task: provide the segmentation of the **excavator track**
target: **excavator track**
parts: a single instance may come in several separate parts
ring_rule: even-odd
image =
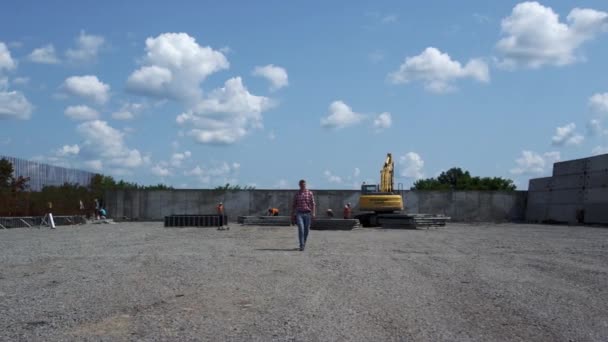
[[[435,227],[445,226],[447,221],[451,218],[443,215],[423,214],[413,214],[387,213],[383,214],[367,213],[358,215],[356,217],[361,223],[362,227],[379,227],[389,229],[411,229]]]

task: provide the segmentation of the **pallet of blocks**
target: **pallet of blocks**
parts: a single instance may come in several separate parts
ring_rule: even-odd
[[[397,228],[412,229],[422,228],[439,227],[445,226],[446,224],[451,218],[443,215],[427,214],[402,214],[400,215],[383,215],[378,218],[379,224],[382,228],[395,229]]]
[[[318,218],[312,220],[310,229],[315,230],[351,230],[359,226],[359,220],[355,219],[339,219],[335,218],[325,219],[327,218],[319,219]]]
[[[238,216],[237,222],[243,225],[266,226],[291,226],[291,216]]]

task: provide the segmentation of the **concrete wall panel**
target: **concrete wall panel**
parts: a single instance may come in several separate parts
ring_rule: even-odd
[[[552,182],[551,189],[554,190],[577,189],[581,189],[585,186],[586,182],[586,178],[585,174],[581,173],[582,174],[573,174],[569,175],[557,176],[552,177]]]
[[[533,192],[528,192],[528,204],[531,205],[546,205],[550,204],[552,191],[535,191]]]
[[[590,189],[587,189],[584,193],[584,202],[587,203],[603,203],[608,204],[608,188],[594,188]]]
[[[578,159],[576,160],[572,160],[554,163],[553,168],[553,176],[560,176],[574,174],[581,174],[585,172],[587,168],[588,159]]]
[[[584,205],[585,215],[584,214],[585,219],[585,223],[592,224],[608,224],[608,203],[592,203]]]
[[[608,154],[602,154],[604,155],[593,156],[595,157],[588,158],[588,162],[587,171],[590,172],[597,172],[601,171],[608,172]]]
[[[572,189],[570,190],[556,190],[551,192],[551,200],[550,205],[558,204],[583,204],[584,192],[582,189]]]
[[[532,192],[533,191],[548,191],[551,189],[552,181],[553,177],[544,177],[542,178],[530,179],[529,184],[528,191]]]
[[[568,223],[572,224],[577,223],[576,217],[577,211],[583,209],[583,205],[563,204],[557,204],[551,205],[547,208],[547,217],[546,221],[558,222],[563,223]]]
[[[597,188],[608,187],[608,171],[601,171],[597,172],[591,172],[587,174],[586,179],[586,188]]]

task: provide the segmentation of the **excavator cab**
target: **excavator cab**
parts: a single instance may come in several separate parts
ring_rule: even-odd
[[[379,192],[378,185],[374,184],[363,184],[361,187],[361,192],[364,193],[375,193]]]

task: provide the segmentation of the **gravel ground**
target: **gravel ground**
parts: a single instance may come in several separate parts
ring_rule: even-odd
[[[208,340],[250,341],[254,340],[351,341],[608,341],[608,229],[600,228],[532,225],[450,225],[444,228],[427,230],[393,230],[357,229],[350,231],[312,231],[306,251],[296,251],[297,237],[293,227],[244,227],[233,225],[229,231],[219,231],[212,228],[163,228],[160,223],[124,223],[113,225],[88,225],[47,229],[22,229],[0,230],[0,341],[119,340],[168,341]]]

